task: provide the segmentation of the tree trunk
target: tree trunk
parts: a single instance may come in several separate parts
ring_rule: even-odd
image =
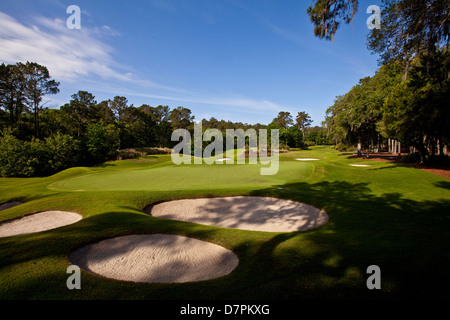
[[[444,145],[442,139],[437,140],[439,141],[439,150],[438,148],[439,155],[444,155]]]
[[[38,140],[39,138],[39,106],[35,104],[34,107],[34,112],[35,120],[34,118],[35,126],[35,136]]]

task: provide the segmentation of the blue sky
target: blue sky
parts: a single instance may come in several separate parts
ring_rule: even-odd
[[[196,120],[213,117],[238,122],[269,124],[279,111],[290,111],[294,118],[298,111],[306,111],[314,121],[312,125],[320,125],[337,95],[344,94],[362,78],[373,75],[378,67],[376,55],[372,55],[366,47],[367,17],[366,9],[370,5],[381,5],[381,0],[361,1],[354,25],[342,25],[334,42],[321,40],[313,36],[313,27],[305,10],[313,1],[269,0],[131,0],[127,1],[73,0],[1,0],[0,5],[0,62],[35,61],[48,67],[52,77],[61,83],[59,95],[45,97],[46,106],[57,107],[70,100],[71,95],[82,89],[93,93],[99,102],[118,95],[127,97],[130,104],[139,106],[145,103],[152,106],[167,105],[173,108],[181,106],[191,109]],[[66,22],[70,15],[65,12],[69,4],[81,7],[81,30],[68,30]]]

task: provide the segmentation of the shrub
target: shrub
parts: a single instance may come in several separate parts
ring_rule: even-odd
[[[428,165],[445,166],[449,166],[450,164],[450,157],[446,155],[428,155],[426,158],[426,162]]]
[[[58,133],[49,137],[45,141],[45,148],[47,153],[48,160],[45,166],[45,174],[52,174],[65,169],[73,166],[77,164],[79,160],[79,145],[78,141],[71,136]]]
[[[114,125],[101,123],[92,123],[87,126],[86,141],[86,147],[88,155],[88,162],[95,163],[95,164],[103,162],[114,157],[119,146],[120,145],[119,132]]]
[[[35,139],[31,141],[22,141],[10,134],[5,134],[0,140],[0,176],[9,177],[22,177],[43,176],[52,174],[76,164],[77,159],[76,155],[78,150],[77,145],[77,141],[70,136],[58,134],[50,137],[43,141]]]
[[[29,156],[29,143],[23,142],[16,138],[10,134],[6,134],[0,138],[0,175],[4,177],[10,177],[15,176],[22,177],[34,175],[34,169],[33,160]]]
[[[122,149],[117,151],[116,158],[114,159],[118,160],[133,159],[146,155],[146,152],[138,151],[137,150],[132,148],[127,148],[129,149]]]
[[[402,157],[403,162],[408,163],[418,163],[422,160],[421,159],[420,153],[416,152],[417,153],[411,153]]]
[[[337,144],[335,148],[339,151],[343,152],[350,151],[355,151],[356,149],[356,147],[355,146],[347,145],[343,143],[338,143],[340,144]]]

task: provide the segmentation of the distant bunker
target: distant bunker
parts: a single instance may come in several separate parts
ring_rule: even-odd
[[[248,196],[239,196],[235,197],[202,198],[196,199],[184,199],[164,202],[147,207],[145,211],[152,216],[162,218],[189,222],[220,227],[254,231],[279,232],[291,232],[302,231],[318,227],[324,224],[328,221],[328,216],[324,211],[309,205],[295,201],[268,197]]]
[[[20,218],[0,222],[0,237],[6,237],[19,235],[39,232],[53,229],[72,224],[82,219],[82,216],[74,212],[60,211],[45,211],[24,216]]]

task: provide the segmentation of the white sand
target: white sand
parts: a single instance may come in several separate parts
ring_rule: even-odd
[[[321,159],[309,158],[298,158],[295,160],[302,161],[316,161]]]
[[[238,258],[233,252],[222,247],[208,242],[176,235],[160,234],[151,234],[149,235],[133,235],[113,238],[83,247],[73,252],[70,256],[70,262],[87,271],[109,278],[127,281],[152,283],[161,282],[178,282],[176,283],[208,280],[226,275],[238,266]]]
[[[47,211],[25,216],[21,218],[6,221],[0,223],[0,237],[5,237],[38,232],[53,229],[74,223],[82,219],[82,216],[76,213],[63,211]]]
[[[305,230],[323,225],[328,221],[328,216],[324,211],[303,203],[293,201],[274,198],[246,196],[228,197],[191,199],[187,199],[164,202],[147,208],[146,212],[154,216],[168,219],[186,221],[201,224],[217,226],[227,228],[232,228],[257,231],[280,232],[289,232]]]
[[[109,278],[126,281],[153,283],[178,283],[209,280],[227,275],[236,268],[239,262],[237,256],[231,251],[220,246],[207,242],[182,236],[162,234],[123,236],[106,240],[80,248],[72,253],[69,258],[72,263],[89,272]],[[147,208],[147,212],[155,216],[198,223],[214,225],[222,227],[266,231],[295,231],[304,230],[322,225],[328,221],[328,216],[323,211],[305,204],[292,201],[273,198],[261,197],[242,196],[215,198],[188,199],[166,202]]]
[[[8,209],[19,205],[23,204],[23,202],[17,201],[10,201],[12,202],[5,203],[0,205],[0,211]]]
[[[359,164],[350,164],[350,166],[359,167],[368,167],[371,165]]]

